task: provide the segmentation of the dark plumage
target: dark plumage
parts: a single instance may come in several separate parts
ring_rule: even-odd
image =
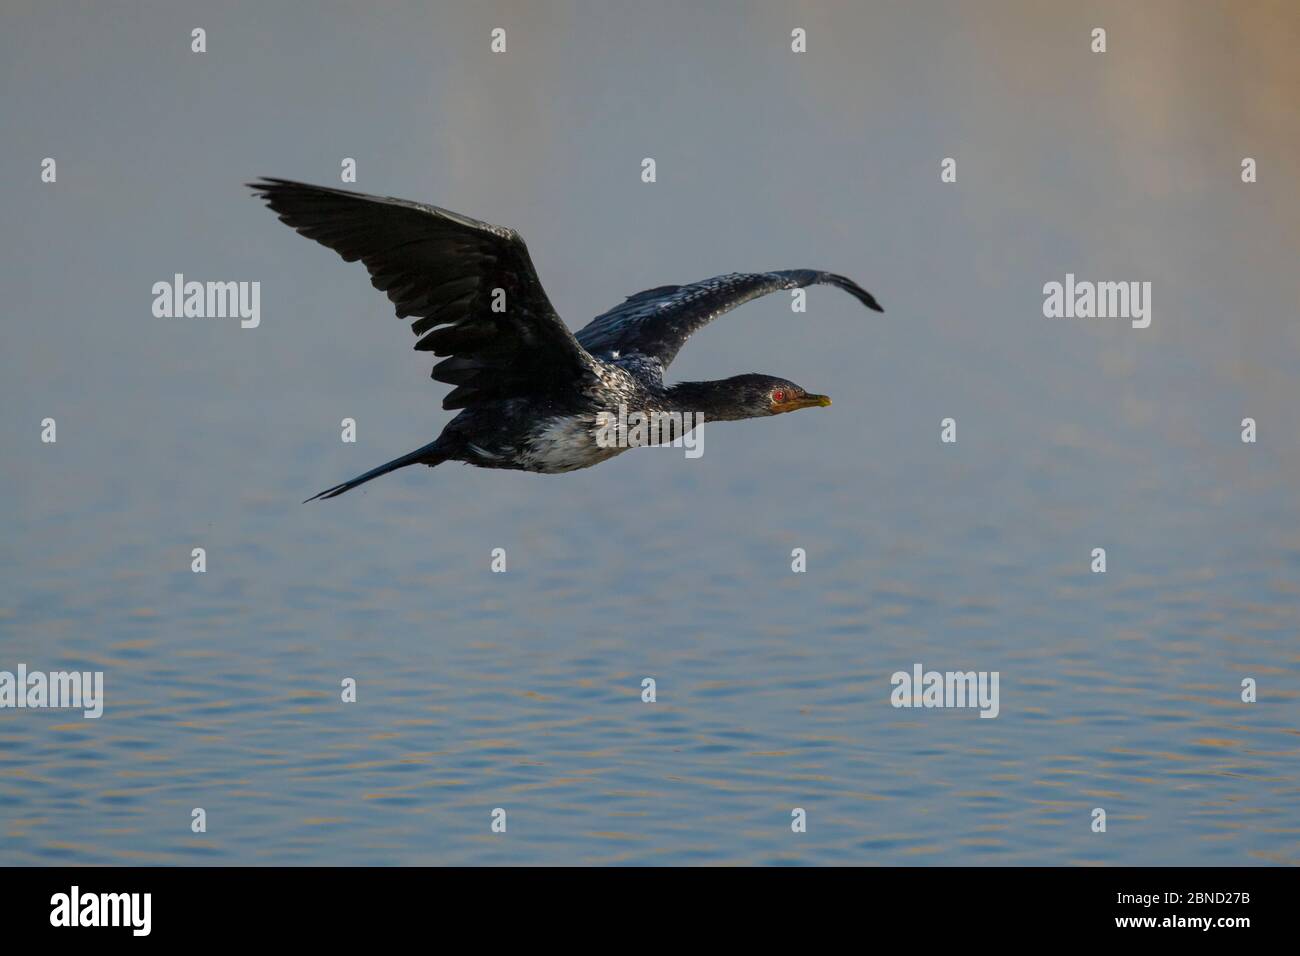
[[[690,284],[665,286],[640,292],[590,322],[575,336],[555,313],[536,274],[524,242],[513,230],[480,222],[434,206],[269,178],[249,185],[292,228],[368,268],[373,286],[387,293],[400,318],[414,317],[415,348],[439,356],[431,377],[453,386],[442,407],[461,410],[435,441],[315,496],[327,499],[404,466],[457,460],[482,467],[560,473],[594,465],[626,449],[597,442],[598,422],[603,414],[617,415],[620,404],[630,410],[697,413],[706,421],[760,417],[831,403],[781,378],[752,374],[711,382],[663,384],[663,372],[693,332],[718,316],[754,298],[773,292],[821,283],[840,287],[872,310],[883,311],[871,294],[843,276],[808,269],[725,275]]]

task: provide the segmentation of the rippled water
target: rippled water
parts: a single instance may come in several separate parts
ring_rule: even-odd
[[[476,52],[491,15],[398,8],[373,21],[338,10],[318,26],[248,7],[207,18],[213,50],[196,62],[182,44],[194,16],[159,7],[131,22],[31,8],[0,43],[28,155],[4,161],[4,219],[26,230],[0,268],[8,303],[0,368],[0,668],[104,670],[105,716],[0,709],[0,863],[401,863],[1260,864],[1300,862],[1300,519],[1296,499],[1296,270],[1295,126],[1268,96],[1293,68],[1286,23],[1241,21],[1259,51],[1248,66],[1220,53],[1224,24],[1199,13],[1170,41],[1157,14],[1111,13],[1127,53],[1100,68],[1074,54],[1079,23],[1008,4],[976,20],[959,6],[808,7],[809,61],[787,61],[788,18],[777,5],[656,19],[648,10],[511,12],[513,55],[495,65]],[[430,200],[521,228],[557,305],[574,326],[636,289],[741,268],[820,266],[858,277],[889,309],[878,317],[832,289],[812,289],[806,316],[778,296],[751,304],[697,336],[673,368],[684,379],[766,370],[835,397],[832,409],[707,428],[704,457],[640,450],[583,473],[546,478],[449,466],[408,471],[331,502],[300,499],[430,439],[447,419],[424,360],[361,273],[281,227],[237,187],[260,172],[330,182],[339,156],[361,153],[362,188]],[[263,326],[152,318],[148,288],[173,274],[262,281]],[[1043,319],[1041,285],[1067,273],[1154,283],[1154,324]],[[928,668],[1000,672],[1000,715],[890,707],[891,673]],[[1235,180],[1242,140],[1271,159],[1259,185]],[[45,151],[61,157],[58,187],[40,187],[32,171]],[[653,198],[636,179],[647,152],[661,161]],[[955,151],[960,183],[940,189],[936,161]],[[357,445],[337,441],[342,417],[358,419]],[[1242,417],[1259,420],[1259,443],[1239,441]],[[1089,573],[1091,548],[1107,548],[1108,573]],[[58,443],[38,442],[44,416],[58,419]],[[190,548],[207,548],[208,572],[190,573]],[[1218,110],[1219,89],[1258,110]],[[958,443],[938,441],[945,416],[958,419]],[[1242,678],[1258,681],[1258,703],[1240,702]],[[1106,808],[1107,833],[1090,832],[1092,808]],[[207,810],[207,833],[190,832],[192,808]],[[808,573],[790,572],[794,547],[807,550]],[[807,810],[808,832],[791,833],[793,807]],[[339,700],[344,677],[358,681],[357,703]],[[490,831],[495,807],[508,810],[508,833]],[[641,702],[642,678],[657,681],[657,702]],[[499,546],[510,570],[488,570]]]

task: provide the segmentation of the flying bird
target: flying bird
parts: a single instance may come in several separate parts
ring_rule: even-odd
[[[593,466],[627,449],[599,438],[599,428],[624,406],[646,414],[678,412],[698,420],[736,420],[762,417],[831,404],[830,399],[778,377],[750,373],[716,381],[664,384],[663,373],[693,332],[745,302],[776,291],[824,283],[843,289],[873,311],[884,311],[870,293],[842,275],[807,269],[728,274],[685,285],[666,285],[636,293],[574,334],[555,312],[539,280],[524,242],[514,230],[481,222],[435,206],[273,178],[247,184],[286,224],[351,261],[363,262],[374,286],[388,295],[399,318],[414,318],[415,348],[442,358],[433,366],[432,379],[455,386],[442,402],[445,409],[462,409],[434,441],[308,499],[332,498],[385,474],[410,465],[458,461],[477,466],[556,474]]]

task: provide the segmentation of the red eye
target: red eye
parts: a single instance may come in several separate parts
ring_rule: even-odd
[[[772,399],[774,403],[779,403],[783,402],[785,398],[785,392],[779,389],[772,392]]]

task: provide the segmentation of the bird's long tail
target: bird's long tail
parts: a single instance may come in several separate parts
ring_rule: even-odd
[[[375,468],[350,480],[327,489],[303,502],[332,498],[344,493],[375,478],[413,464],[422,463],[432,467],[448,459],[437,447],[436,441]]]

